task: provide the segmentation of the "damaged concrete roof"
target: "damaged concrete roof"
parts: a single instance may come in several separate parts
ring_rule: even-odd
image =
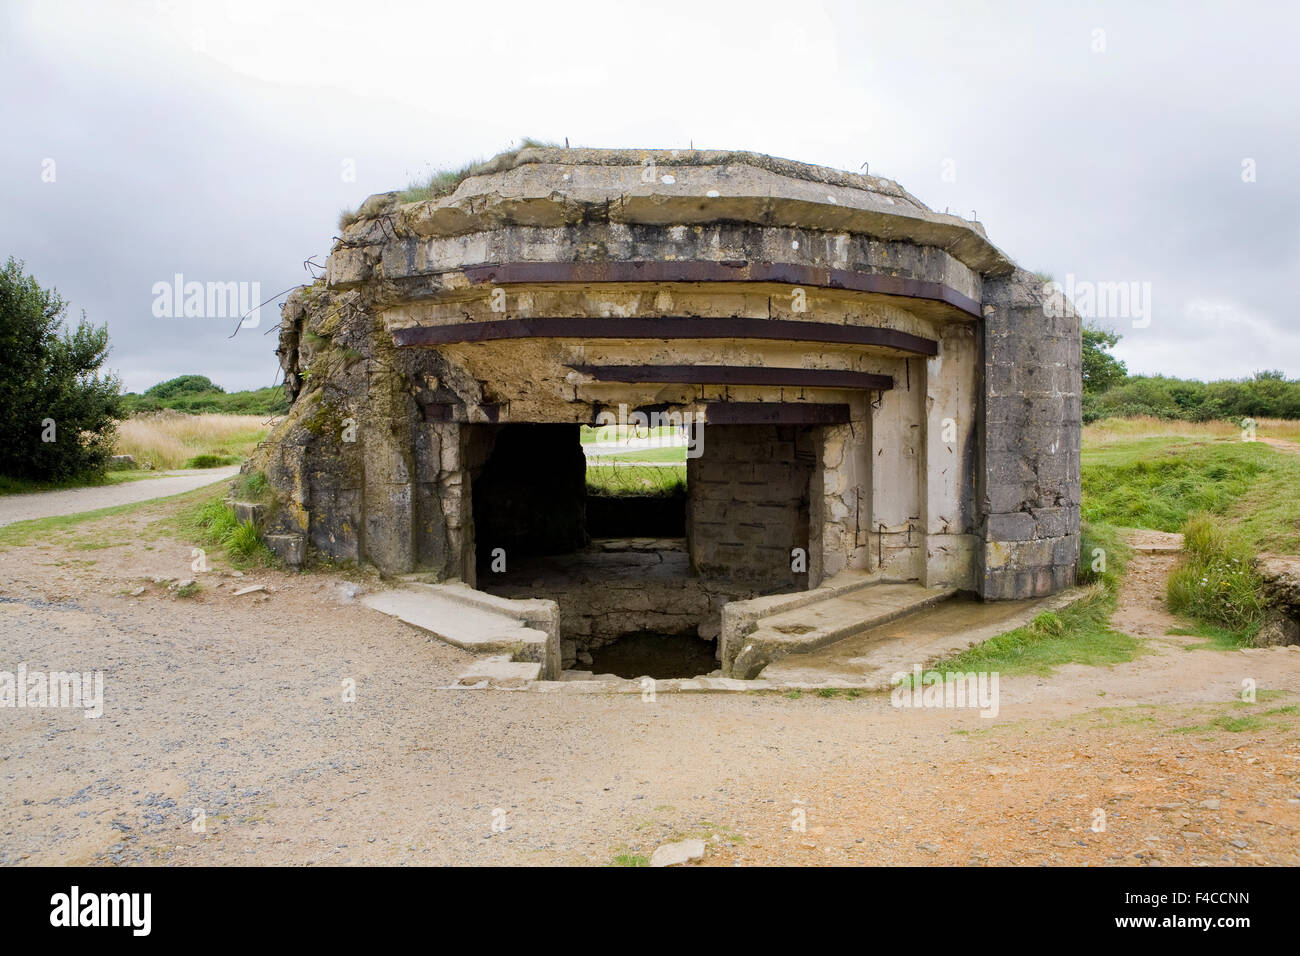
[[[461,235],[509,225],[553,227],[595,221],[664,226],[735,222],[862,235],[941,248],[971,269],[985,275],[1004,275],[1013,270],[1014,262],[989,241],[981,224],[952,215],[934,212],[891,180],[742,151],[688,150],[620,150],[537,147],[502,154],[476,168],[447,196],[403,204],[398,192],[373,195],[360,207],[361,220],[345,229],[344,242],[354,242],[365,234],[375,217],[388,215],[397,234],[425,238]]]

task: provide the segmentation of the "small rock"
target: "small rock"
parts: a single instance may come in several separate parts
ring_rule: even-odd
[[[233,596],[240,596],[252,593],[262,592],[266,590],[265,585],[253,585],[235,591]]]
[[[130,592],[130,596],[137,597],[141,595],[145,592],[146,588],[142,586],[135,589]]]
[[[1199,803],[1199,808],[1210,810],[1219,810],[1221,805],[1219,799],[1208,799]]]
[[[705,844],[703,840],[693,839],[660,845],[651,856],[650,867],[662,867],[680,865],[700,859],[704,856]]]

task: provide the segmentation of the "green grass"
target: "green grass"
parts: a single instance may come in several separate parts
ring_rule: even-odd
[[[1300,456],[1276,450],[1262,443],[1226,440],[1204,441],[1172,436],[1150,436],[1083,449],[1083,518],[1088,521],[1171,532],[1179,532],[1193,515],[1201,513],[1231,518],[1246,542],[1262,550],[1300,554],[1300,484]]]
[[[650,462],[663,462],[686,463],[686,446],[675,446],[632,449],[625,451],[601,452],[590,459],[596,462],[606,462],[611,461],[619,463]]]
[[[240,463],[242,459],[235,455],[201,454],[187,460],[182,467],[186,469],[200,469],[221,467]]]
[[[936,671],[1050,674],[1054,668],[1071,663],[1102,667],[1131,661],[1142,651],[1143,641],[1112,628],[1108,622],[1115,609],[1117,588],[1131,554],[1118,528],[1092,521],[1081,526],[1081,546],[1078,576],[1079,584],[1094,585],[1094,592],[1062,610],[1040,613],[1026,626],[1004,633],[931,665],[927,670]],[[904,681],[910,685],[911,674]]]
[[[638,854],[618,854],[613,859],[611,866],[620,867],[648,867],[650,863],[649,857]]]
[[[178,528],[184,536],[206,547],[221,548],[231,565],[238,568],[275,566],[279,561],[266,545],[253,525],[237,519],[233,511],[221,498],[198,503],[182,512],[177,519]]]
[[[438,170],[412,182],[398,196],[400,203],[418,202],[450,195],[466,179],[482,171],[488,161],[477,158],[459,167]],[[513,154],[526,148],[559,147],[558,143],[524,137],[517,148],[509,152]],[[339,225],[343,229],[360,219],[359,210],[344,209],[340,214]]]
[[[1048,675],[1056,667],[1072,663],[1094,666],[1108,666],[1133,660],[1141,652],[1142,642],[1111,627],[1108,621],[1116,605],[1113,593],[1105,589],[1060,611],[1040,614],[1027,626],[1005,633],[933,665],[930,670]]]
[[[232,484],[232,493],[235,499],[242,501],[259,502],[269,501],[274,495],[265,474],[258,472],[237,475]]]
[[[1174,627],[1165,632],[1172,636],[1189,636],[1205,638],[1203,643],[1185,645],[1184,650],[1236,650],[1248,645],[1251,632],[1246,630],[1233,630],[1196,622],[1192,627]]]
[[[633,465],[612,465],[588,465],[586,472],[587,492],[594,495],[684,495],[686,488],[686,465],[678,467],[637,467]]]
[[[1131,551],[1119,528],[1099,522],[1090,521],[1082,524],[1080,532],[1080,552],[1078,581],[1081,585],[1099,583],[1112,592],[1118,588],[1120,579],[1131,555]]]
[[[0,476],[0,495],[23,494],[86,487],[108,486],[145,479],[161,477],[157,472],[138,469],[129,469],[75,477],[55,482],[40,482]]]
[[[677,428],[673,426],[658,426],[654,428],[635,428],[631,427],[624,429],[616,425],[601,426],[600,428],[585,425],[580,427],[580,440],[583,444],[596,443],[609,443],[625,441],[630,438],[670,438],[677,432]]]
[[[1184,528],[1183,557],[1168,579],[1167,602],[1173,612],[1186,615],[1202,623],[1231,632],[1253,634],[1262,623],[1264,612],[1262,581],[1253,563],[1255,550],[1238,531],[1230,528],[1220,519],[1202,515],[1190,519]]]

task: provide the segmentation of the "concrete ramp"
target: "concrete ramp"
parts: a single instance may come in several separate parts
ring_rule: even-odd
[[[459,583],[434,584],[409,580],[398,587],[362,596],[362,604],[398,619],[455,646],[485,657],[459,679],[470,682],[505,680],[513,687],[530,679],[558,679],[560,672],[559,610],[555,602],[541,599],[513,600],[486,594]]]
[[[957,593],[955,588],[927,588],[915,583],[895,583],[873,580],[864,575],[840,575],[815,590],[793,595],[776,595],[745,602],[733,602],[724,609],[723,631],[724,655],[728,676],[751,680],[770,664],[794,654],[807,654],[865,630],[874,628],[945,601]]]
[[[893,686],[895,676],[932,663],[1031,622],[1039,613],[1058,610],[1079,599],[1086,591],[1073,589],[1047,598],[985,603],[970,597],[957,597],[857,632],[806,653],[787,656],[764,667],[759,678],[784,685],[818,686],[856,686],[879,691]]]

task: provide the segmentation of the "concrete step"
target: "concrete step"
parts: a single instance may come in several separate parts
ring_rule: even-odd
[[[530,683],[541,679],[541,663],[513,661],[503,655],[487,657],[477,661],[458,676],[453,686],[460,687],[485,687],[503,689],[521,689],[527,687]]]
[[[488,595],[458,583],[440,585],[408,580],[398,587],[365,595],[361,599],[366,606],[400,620],[464,650],[513,663],[535,664],[540,675],[550,679],[559,675],[558,608],[554,602],[534,599],[516,601]],[[511,672],[522,675],[522,668]]]
[[[925,588],[919,584],[878,582],[843,593],[832,594],[819,601],[758,618],[754,627],[743,639],[743,645],[732,667],[732,677],[752,678],[770,664],[793,654],[806,654],[863,631],[880,626],[947,600],[957,593],[956,588]]]

